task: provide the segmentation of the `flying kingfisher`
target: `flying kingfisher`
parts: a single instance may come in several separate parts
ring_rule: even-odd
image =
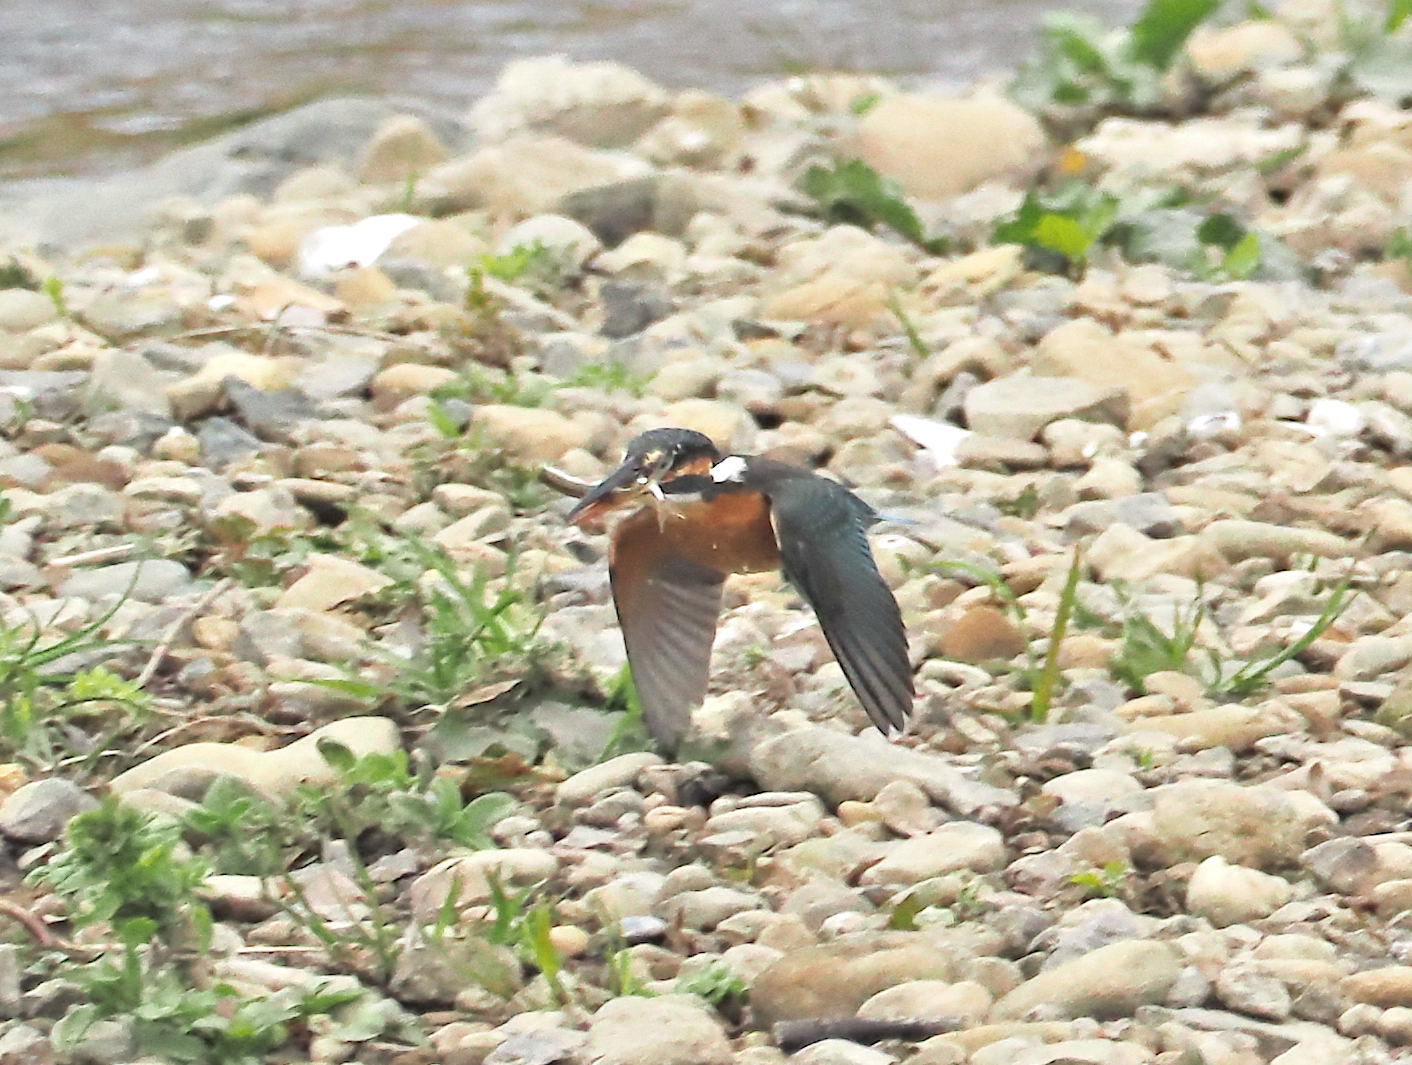
[[[763,457],[725,455],[704,434],[680,428],[658,428],[640,434],[629,444],[623,465],[584,495],[567,517],[582,529],[599,530],[607,514],[630,511],[613,528],[609,555],[611,586],[629,661],[649,731],[660,744],[674,749],[688,728],[691,712],[706,695],[710,658],[726,575],[779,568],[814,609],[826,638],[869,718],[885,736],[902,729],[913,705],[914,689],[904,627],[896,600],[877,569],[865,533],[881,516],[846,488],[805,468]]]

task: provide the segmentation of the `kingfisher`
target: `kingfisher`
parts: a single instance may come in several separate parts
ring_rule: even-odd
[[[613,598],[646,725],[656,741],[671,750],[678,745],[707,690],[710,659],[727,574],[780,569],[815,612],[827,642],[870,720],[886,737],[902,730],[914,703],[914,686],[904,627],[896,600],[878,570],[865,533],[882,515],[842,485],[806,468],[760,456],[725,454],[706,435],[682,428],[658,428],[642,433],[629,443],[622,466],[584,494],[567,519],[584,530],[601,531],[609,514],[621,515],[611,531],[609,562]]]

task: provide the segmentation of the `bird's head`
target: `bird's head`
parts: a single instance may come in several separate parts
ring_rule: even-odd
[[[659,428],[642,433],[630,442],[622,465],[585,495],[567,516],[569,521],[582,527],[592,527],[600,523],[606,515],[619,508],[640,503],[649,498],[662,501],[661,484],[676,477],[688,474],[705,474],[723,455],[708,437],[695,431],[678,428]]]

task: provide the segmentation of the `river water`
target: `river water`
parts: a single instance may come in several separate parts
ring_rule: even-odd
[[[962,84],[979,75],[1010,70],[1033,49],[1041,17],[1054,6],[1044,0],[785,0],[765,6],[741,0],[163,0],[0,0],[0,178],[116,170],[150,157],[170,145],[217,131],[246,116],[279,109],[320,96],[358,92],[429,104],[458,114],[491,85],[506,60],[560,52],[577,59],[617,59],[672,87],[698,86],[735,94],[762,80],[801,70],[838,69],[884,73],[907,80]],[[1140,0],[1069,0],[1061,6],[1119,25],[1134,18]]]

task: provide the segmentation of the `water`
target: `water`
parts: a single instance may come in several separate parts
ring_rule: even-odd
[[[1041,0],[784,0],[769,6],[738,0],[5,0],[0,76],[0,177],[113,171],[151,157],[172,144],[201,137],[240,118],[326,95],[359,92],[436,105],[458,114],[491,85],[504,63],[512,58],[560,52],[577,59],[618,59],[672,87],[698,86],[737,94],[757,82],[802,69],[842,69],[961,84],[983,74],[1010,70],[1032,49],[1040,19],[1052,5]],[[1140,0],[1072,0],[1064,5],[1117,25],[1133,20]]]

